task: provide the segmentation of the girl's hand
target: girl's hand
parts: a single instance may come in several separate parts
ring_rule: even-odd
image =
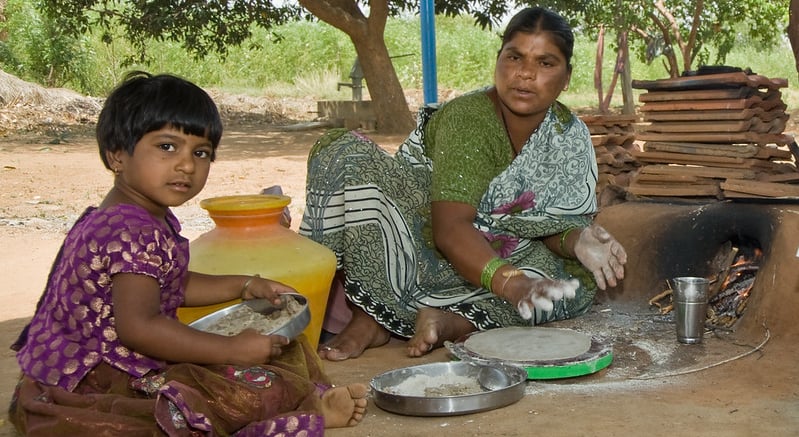
[[[596,224],[592,224],[582,230],[574,247],[575,256],[593,275],[599,288],[605,290],[608,285],[612,287],[617,286],[617,281],[624,278],[624,265],[627,261],[627,254],[621,244],[609,233],[602,227]]]
[[[244,300],[259,298],[267,299],[275,305],[281,305],[280,294],[289,293],[297,293],[295,289],[289,286],[273,280],[262,278],[256,275],[249,278],[244,285],[240,296]]]
[[[278,335],[263,335],[252,329],[246,329],[235,336],[229,337],[230,343],[230,364],[247,366],[267,363],[272,359],[282,354],[282,347],[288,345],[289,341],[286,337]]]
[[[559,280],[544,278],[531,278],[521,273],[508,278],[501,290],[502,297],[515,305],[522,318],[529,320],[533,315],[534,308],[538,308],[543,311],[551,311],[554,307],[554,302],[564,298],[571,299],[575,296],[579,283],[576,279],[564,280]]]

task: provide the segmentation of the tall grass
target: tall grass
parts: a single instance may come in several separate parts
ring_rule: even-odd
[[[144,64],[125,65],[123,61],[135,53],[130,45],[120,39],[105,45],[96,33],[69,42],[69,57],[80,61],[79,68],[66,64],[65,77],[57,86],[68,86],[89,95],[105,95],[131,69],[142,69],[153,72],[169,72],[189,78],[202,86],[234,93],[274,96],[307,97],[318,99],[349,99],[351,90],[336,85],[347,80],[355,58],[355,48],[344,33],[324,23],[296,22],[268,31],[256,27],[252,38],[239,47],[231,47],[226,59],[213,54],[202,60],[194,59],[176,42],[152,41],[147,48],[151,60]],[[494,61],[500,40],[498,31],[477,28],[469,17],[437,17],[435,24],[437,88],[461,92],[492,83]],[[59,68],[42,59],[38,53],[64,43],[39,37],[35,42],[31,35],[38,35],[34,23],[41,20],[25,0],[9,0],[9,9],[16,14],[5,24],[9,37],[8,41],[0,43],[0,68],[30,80],[43,82],[43,72]],[[385,40],[401,84],[407,89],[423,87],[420,25],[418,17],[391,18],[387,24]],[[726,65],[749,68],[768,77],[789,79],[793,86],[783,90],[784,98],[791,108],[799,107],[799,95],[791,51],[787,39],[780,47],[766,50],[753,43],[741,43],[727,58]],[[564,102],[572,106],[589,107],[598,105],[594,84],[594,69],[597,44],[578,33],[573,61],[574,69],[569,91],[561,95]],[[651,80],[667,77],[660,59],[649,65],[632,58],[631,67],[634,79]],[[615,59],[611,46],[607,43],[603,68],[603,84],[607,88]],[[618,86],[614,92],[613,107],[622,104]]]

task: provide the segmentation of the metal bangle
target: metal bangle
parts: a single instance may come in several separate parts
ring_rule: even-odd
[[[522,270],[520,270],[516,268],[513,269],[509,270],[508,270],[502,273],[503,277],[505,277],[505,279],[502,284],[499,295],[502,297],[504,294],[504,289],[506,286],[508,282],[512,277],[519,276],[523,274]]]
[[[254,274],[246,280],[240,292],[240,296],[243,298],[246,291],[254,279],[259,278],[260,278],[260,274]]]

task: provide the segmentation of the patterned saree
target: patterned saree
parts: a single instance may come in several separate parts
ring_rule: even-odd
[[[189,364],[174,364],[159,372],[135,378],[103,362],[94,368],[72,392],[58,387],[43,385],[28,377],[22,377],[17,385],[9,410],[9,418],[18,431],[28,436],[200,436],[324,436],[324,422],[319,405],[322,392],[330,387],[328,378],[323,374],[320,360],[303,335],[283,349],[281,356],[268,365],[245,368],[224,365],[204,366]]]
[[[416,313],[420,307],[433,307],[462,315],[480,330],[509,326],[524,326],[572,317],[588,310],[597,289],[589,273],[576,261],[562,259],[547,249],[540,239],[576,226],[588,226],[596,209],[595,189],[597,174],[595,155],[586,126],[563,105],[556,103],[550,108],[540,128],[530,137],[519,155],[514,157],[502,124],[485,92],[477,91],[455,99],[436,108],[421,108],[417,127],[393,157],[368,138],[356,132],[339,129],[330,131],[317,141],[309,155],[306,207],[299,233],[331,248],[337,255],[338,269],[343,271],[346,297],[393,333],[407,338],[413,335]],[[511,304],[461,277],[433,246],[430,219],[430,203],[436,200],[472,201],[478,212],[474,223],[501,256],[532,277],[578,278],[581,284],[575,299],[557,302],[551,313],[537,310],[531,320],[523,320]],[[461,194],[476,191],[476,198]]]

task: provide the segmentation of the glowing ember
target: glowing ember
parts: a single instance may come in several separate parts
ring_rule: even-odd
[[[733,248],[730,252],[727,261],[727,267],[719,273],[717,277],[710,280],[712,285],[708,304],[706,326],[713,328],[731,328],[742,315],[747,305],[748,299],[751,293],[762,256],[762,251],[756,248],[752,250],[750,254],[739,254],[739,248]],[[659,308],[661,314],[667,314],[673,310],[673,294],[670,287],[649,300],[649,304]],[[669,298],[669,302],[664,302],[665,298]]]
[[[745,309],[755,281],[762,253],[759,249],[755,249],[751,258],[741,254],[730,267],[727,276],[723,280],[719,292],[710,298],[708,305],[708,317],[706,323],[709,327],[731,328],[742,315]]]

